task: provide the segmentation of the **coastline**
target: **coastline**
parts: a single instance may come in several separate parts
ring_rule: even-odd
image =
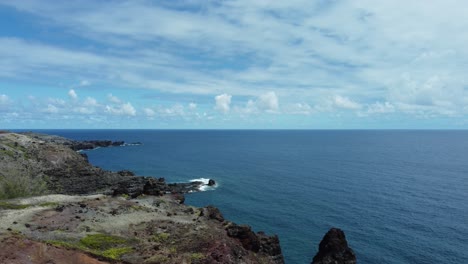
[[[27,139],[28,135],[13,134],[20,147],[10,158],[16,162],[25,162],[34,153],[33,164],[45,170],[50,178],[49,192],[88,195],[92,193],[104,196],[91,199],[87,196],[79,196],[81,200],[73,202],[66,200],[51,200],[51,196],[44,196],[41,203],[28,203],[29,199],[8,202],[20,208],[1,210],[1,225],[0,238],[14,246],[18,239],[7,240],[18,235],[48,248],[65,249],[88,254],[89,256],[106,261],[120,261],[127,263],[284,263],[278,237],[253,232],[249,226],[238,225],[224,219],[218,209],[210,206],[200,208],[184,205],[184,193],[194,192],[201,186],[199,182],[191,183],[166,184],[164,180],[150,177],[139,177],[128,171],[110,172],[92,166],[84,153],[77,153],[67,139],[35,134]],[[97,235],[101,235],[119,238],[130,242],[97,251],[82,244],[82,240]],[[109,258],[107,250],[122,250],[113,258]],[[54,226],[50,222],[44,225],[44,219],[61,222],[62,226]],[[9,222],[8,214],[24,216]],[[164,233],[164,241],[152,238]],[[182,226],[187,232],[182,233],[177,232]],[[114,223],[121,223],[120,228],[115,228]],[[174,250],[173,245],[178,245],[179,250]],[[125,230],[137,230],[132,233]],[[31,209],[35,214],[28,214]],[[155,256],[162,259],[154,260]]]

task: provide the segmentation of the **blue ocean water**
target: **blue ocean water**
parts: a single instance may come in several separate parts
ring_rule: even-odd
[[[354,131],[312,130],[308,131],[178,130],[54,130],[45,132],[80,140],[89,139],[101,139],[122,140],[129,142],[141,141],[144,145],[115,148],[103,148],[87,152],[93,164],[109,170],[131,169],[140,175],[162,177],[171,182],[186,181],[197,178],[213,178],[219,183],[215,190],[187,195],[186,203],[198,206],[215,205],[220,209],[226,218],[235,222],[249,224],[256,230],[279,235],[284,255],[288,264],[310,263],[325,232],[331,227],[339,227],[345,231],[350,246],[355,250],[359,263],[468,263],[468,131]]]

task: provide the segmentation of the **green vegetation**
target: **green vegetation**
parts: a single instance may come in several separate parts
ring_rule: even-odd
[[[108,259],[115,260],[120,260],[121,256],[128,253],[130,253],[134,250],[130,246],[134,241],[126,239],[121,237],[108,235],[104,234],[91,234],[93,235],[88,235],[77,242],[73,243],[74,242],[56,241],[57,240],[45,241],[49,244],[69,249],[76,249],[84,251],[92,254],[97,256],[101,256]]]
[[[59,203],[55,202],[46,202],[39,204],[39,206],[44,207],[54,207],[59,205]]]
[[[54,245],[55,246],[64,248],[69,249],[78,249],[79,247],[80,246],[67,242],[63,241],[49,240],[48,241],[44,241],[48,244]]]
[[[200,260],[205,258],[205,255],[201,253],[192,253],[190,257],[191,260],[193,261]]]
[[[155,235],[154,235],[152,239],[154,242],[158,242],[160,243],[166,241],[170,236],[170,234],[166,233],[159,233]]]
[[[0,199],[8,199],[20,197],[25,197],[41,195],[47,193],[47,183],[45,177],[35,175],[30,171],[26,169],[22,168],[22,170],[17,168],[5,168],[0,171]]]
[[[0,201],[0,209],[4,209],[17,210],[28,208],[34,206],[49,207],[53,207],[58,205],[60,203],[54,202],[46,202],[38,204],[17,204],[5,201]]]
[[[4,149],[0,149],[0,154],[2,155],[6,155],[12,158],[15,158],[15,152],[11,151],[13,150]]]
[[[148,212],[150,209],[144,206],[138,205],[131,205],[133,206],[129,207],[135,211],[143,211]]]
[[[105,234],[95,234],[91,235],[88,235],[82,239],[80,241],[81,244],[86,247],[91,249],[100,250],[105,250],[118,246],[126,245],[130,242],[126,239],[121,237],[107,235]]]
[[[13,209],[17,210],[20,209],[24,209],[29,207],[32,205],[15,204],[3,201],[0,201],[0,209]]]
[[[177,254],[177,247],[175,246],[171,246],[169,249],[169,253],[172,254]]]
[[[119,260],[120,259],[122,255],[132,252],[134,250],[130,247],[124,247],[122,248],[112,248],[102,252],[102,256],[115,260]]]

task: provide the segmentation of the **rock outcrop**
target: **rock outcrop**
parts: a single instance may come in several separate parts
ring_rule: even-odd
[[[10,177],[14,182],[18,176],[23,179],[41,180],[46,184],[47,192],[55,195],[3,201],[0,205],[0,240],[6,247],[0,247],[0,262],[21,263],[25,259],[32,257],[37,260],[30,263],[46,263],[57,260],[68,264],[69,257],[80,258],[77,263],[223,263],[231,264],[252,263],[284,264],[278,237],[253,232],[249,226],[235,224],[225,220],[220,211],[211,205],[201,209],[184,204],[184,194],[199,190],[206,183],[200,182],[178,183],[166,183],[165,178],[142,177],[136,176],[130,171],[111,172],[91,165],[85,155],[76,151],[80,149],[118,145],[122,142],[95,141],[78,144],[60,137],[30,133],[20,134],[4,132],[0,134],[0,178]],[[30,245],[27,251],[18,248],[25,243]],[[206,185],[215,186],[214,180],[210,180]],[[27,185],[29,181],[22,181]]]
[[[77,152],[76,150],[91,149],[98,147],[120,146],[125,143],[121,141],[89,141],[79,142],[56,136],[32,133],[17,134],[4,132],[0,136],[0,174],[14,174],[28,178],[42,178],[50,193],[71,194],[83,194],[98,193],[120,195],[124,194],[134,197],[142,194],[155,195],[162,195],[166,193],[185,193],[198,191],[204,182],[176,183],[168,184],[162,179],[156,179],[152,177],[137,177],[133,172],[126,170],[115,172],[108,171],[91,165],[86,154]]]
[[[255,263],[284,264],[278,236],[269,236],[262,232],[255,233],[248,225],[240,225],[227,221],[218,209],[212,206],[198,208],[186,205],[184,194],[197,191],[206,183],[200,182],[178,183],[166,183],[165,178],[141,177],[128,170],[112,172],[91,165],[86,154],[77,152],[79,150],[121,145],[125,142],[99,141],[77,142],[60,137],[33,133],[20,134],[5,132],[0,134],[0,179],[4,181],[8,179],[15,183],[30,185],[29,191],[45,185],[48,193],[59,194],[0,203],[0,240],[6,247],[0,247],[0,262],[18,263],[31,256],[37,257],[38,263],[46,263],[50,260],[65,260],[69,257],[81,258],[79,263],[224,263],[230,264]],[[319,246],[319,251],[313,260],[312,264],[356,264],[355,253],[349,248],[343,231],[333,228],[325,236]],[[30,245],[27,251],[14,249],[25,243]],[[209,180],[207,186],[216,186],[215,180]],[[107,245],[105,239],[116,242]],[[104,243],[96,248],[92,247],[96,243]],[[24,193],[35,196],[39,193]],[[69,196],[78,194],[87,196]]]
[[[356,257],[352,249],[348,245],[344,232],[340,229],[336,228],[331,228],[325,235],[319,245],[319,250],[313,259],[312,264],[356,264]]]
[[[172,195],[156,196],[141,196],[135,199],[99,195],[85,196],[50,195],[46,196],[10,201],[23,207],[13,210],[0,211],[0,263],[122,263],[151,264],[162,263],[169,264],[192,263],[254,264],[258,263],[279,264],[284,263],[277,237],[253,233],[250,228],[244,226],[237,228],[235,224],[219,221],[220,212],[212,208],[207,210],[212,212],[202,216],[200,212],[208,209],[181,204]],[[226,231],[226,224],[232,227]],[[76,261],[72,257],[83,258]]]

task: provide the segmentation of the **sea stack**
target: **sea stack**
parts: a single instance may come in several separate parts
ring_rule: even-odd
[[[325,235],[319,245],[319,250],[313,259],[312,264],[356,264],[356,257],[352,249],[348,245],[344,232],[340,229],[336,228],[331,228]]]

